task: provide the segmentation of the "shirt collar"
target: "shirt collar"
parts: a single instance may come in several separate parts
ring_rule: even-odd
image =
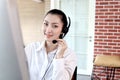
[[[41,50],[46,50],[45,45],[45,40],[43,41],[39,44],[39,47],[35,50],[38,52]],[[56,49],[52,51],[49,53],[54,53],[58,50]]]
[[[41,49],[45,49],[45,40],[41,42],[39,46],[36,50],[36,51],[40,51]]]

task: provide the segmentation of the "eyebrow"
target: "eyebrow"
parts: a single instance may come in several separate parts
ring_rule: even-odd
[[[51,24],[60,24],[55,22],[53,23]],[[48,23],[49,23],[47,20],[43,20]]]

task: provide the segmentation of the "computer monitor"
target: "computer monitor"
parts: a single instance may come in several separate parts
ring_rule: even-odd
[[[0,0],[0,80],[29,80],[29,76],[27,67],[25,54],[24,49],[23,43],[19,21],[17,6],[17,0]]]

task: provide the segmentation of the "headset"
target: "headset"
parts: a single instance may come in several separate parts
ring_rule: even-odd
[[[62,33],[63,34],[60,34],[59,38],[62,39],[63,39],[68,32],[69,30],[69,28],[71,24],[70,16],[69,18],[68,16],[69,22],[68,26],[63,26]],[[55,44],[57,43],[57,40],[53,40],[52,43]]]
[[[63,26],[62,33],[63,34],[60,34],[59,38],[62,39],[63,39],[68,32],[71,24],[71,20],[70,17],[68,17],[69,23],[67,26]]]

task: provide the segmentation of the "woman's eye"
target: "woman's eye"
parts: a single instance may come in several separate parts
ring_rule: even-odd
[[[44,23],[45,26],[48,26],[48,23]]]
[[[57,28],[58,26],[57,25],[53,25],[53,28]]]

